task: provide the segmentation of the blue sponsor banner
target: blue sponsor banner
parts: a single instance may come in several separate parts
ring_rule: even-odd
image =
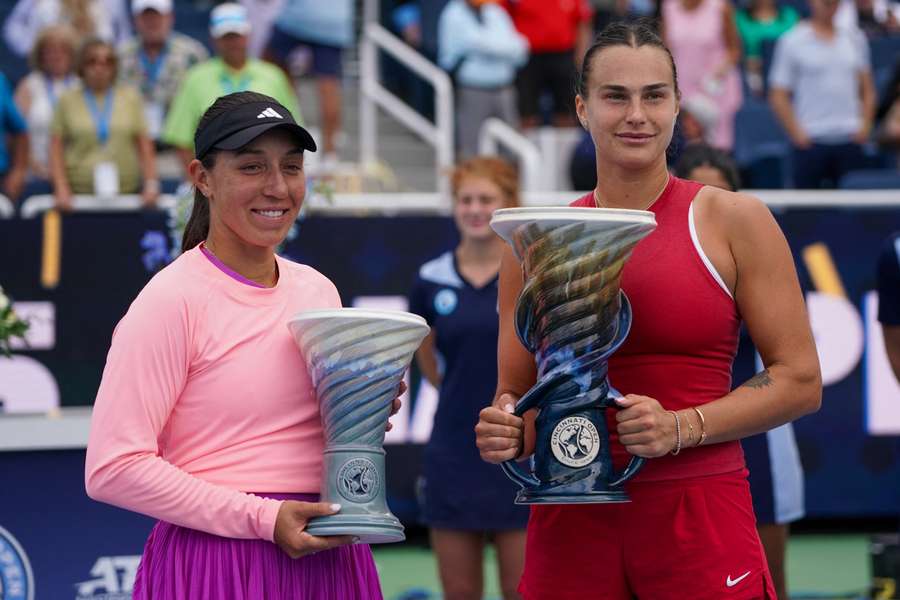
[[[0,600],[54,599],[59,600],[129,600],[144,541],[154,523],[150,518],[91,501],[84,492],[84,450],[77,450],[0,452],[0,471],[3,475],[4,490],[0,497]]]
[[[808,517],[863,517],[897,515],[900,504],[900,389],[887,368],[875,315],[875,263],[881,241],[900,226],[900,210],[893,208],[780,208],[774,211],[793,251],[819,349],[826,386],[821,411],[794,424],[805,472]],[[51,333],[39,347],[17,352],[58,385],[61,406],[90,405],[97,390],[113,328],[147,280],[166,263],[168,243],[165,215],[151,211],[131,214],[76,214],[62,217],[58,283],[48,287],[41,280],[48,261],[43,218],[0,220],[0,283],[16,301],[52,305]],[[28,598],[35,585],[39,598],[113,598],[126,597],[151,520],[90,501],[83,491],[83,450],[0,452],[0,468],[7,493],[0,494],[0,600]],[[420,215],[388,217],[311,216],[301,223],[299,234],[283,251],[288,257],[313,266],[335,281],[345,304],[401,307],[418,266],[456,244],[454,225],[448,217]],[[415,490],[422,447],[430,429],[428,405],[435,403],[435,394],[412,373],[412,400],[397,418],[389,439],[387,472],[390,508],[409,525],[418,517]],[[17,407],[17,394],[28,395],[27,385],[0,380],[0,402]],[[736,383],[747,379],[755,370],[752,350],[744,349],[735,368]]]

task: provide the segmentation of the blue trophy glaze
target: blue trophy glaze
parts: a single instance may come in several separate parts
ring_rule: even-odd
[[[639,211],[564,209],[510,209],[497,211],[491,224],[512,246],[522,263],[525,282],[515,309],[515,329],[522,344],[536,357],[537,382],[518,402],[514,413],[520,416],[530,409],[537,409],[535,453],[532,470],[526,471],[514,460],[501,465],[508,476],[523,487],[516,500],[517,504],[622,502],[629,500],[620,486],[636,474],[644,460],[635,456],[622,473],[614,472],[604,410],[617,407],[608,380],[608,359],[625,341],[631,325],[631,307],[619,284],[622,270],[635,245],[656,227],[652,213]]]
[[[339,514],[312,519],[306,530],[313,535],[356,535],[365,543],[397,542],[404,539],[403,527],[388,509],[385,498],[384,451],[382,447],[389,415],[401,381],[417,348],[429,330],[423,318],[408,313],[351,309],[300,312],[288,326],[306,362],[319,402],[325,440],[321,502],[342,504]]]

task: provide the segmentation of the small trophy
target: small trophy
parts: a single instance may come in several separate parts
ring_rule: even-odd
[[[620,287],[621,272],[635,245],[656,227],[654,213],[646,211],[585,208],[514,208],[495,211],[490,226],[511,245],[523,268],[524,284],[514,315],[516,332],[524,347],[534,354],[537,367],[537,382],[518,402],[514,413],[520,416],[530,409],[537,408],[535,452],[532,471],[526,471],[516,460],[501,465],[508,476],[522,487],[516,498],[516,504],[622,503],[629,500],[621,485],[637,473],[644,460],[634,456],[622,473],[614,473],[605,414],[606,407],[616,407],[607,376],[609,356],[624,342],[631,324],[631,307]]]
[[[395,311],[343,308],[328,310],[313,310],[300,313],[289,321],[288,327],[306,362],[318,398],[326,443],[320,501],[342,504],[341,513],[312,519],[305,530],[317,536],[354,535],[365,543],[383,543],[398,542],[405,539],[401,523],[388,509],[385,496],[384,438],[391,407],[401,381],[417,348],[430,330],[423,318],[410,313]]]

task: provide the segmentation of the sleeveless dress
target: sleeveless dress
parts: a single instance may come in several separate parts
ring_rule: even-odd
[[[754,599],[775,596],[757,532],[741,446],[738,440],[685,449],[678,455],[649,459],[639,473],[624,486],[632,502],[617,504],[533,505],[528,526],[525,569],[519,590],[526,600],[589,598],[593,600],[628,600],[638,598],[683,600],[688,589],[691,599]],[[662,195],[651,207],[658,228],[638,244],[623,270],[621,284],[633,307],[633,321],[627,340],[609,361],[610,384],[623,394],[635,393],[656,398],[665,409],[678,410],[711,402],[731,392],[731,367],[737,348],[740,319],[734,299],[700,247],[694,226],[692,202],[702,185],[672,176]],[[631,457],[618,441],[614,410],[606,412],[614,465],[619,472]],[[571,206],[595,207],[591,192]]]

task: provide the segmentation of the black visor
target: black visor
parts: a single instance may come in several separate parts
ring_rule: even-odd
[[[294,134],[303,149],[313,151],[317,149],[315,142],[307,130],[296,123],[291,114],[284,106],[275,102],[256,101],[242,104],[217,116],[207,125],[195,133],[194,144],[196,157],[201,160],[211,149],[234,150],[241,148],[263,133],[275,127],[280,127]]]

